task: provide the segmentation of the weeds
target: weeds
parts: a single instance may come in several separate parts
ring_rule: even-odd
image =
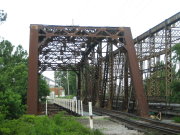
[[[64,113],[60,113],[50,118],[46,116],[42,116],[26,115],[22,116],[20,119],[14,120],[8,120],[0,121],[0,135],[102,135],[102,133],[100,131],[96,130],[91,130],[87,128],[82,126],[81,124],[76,121],[74,117],[72,117],[64,115]]]
[[[174,122],[179,123],[180,123],[180,117],[175,117],[173,118]]]

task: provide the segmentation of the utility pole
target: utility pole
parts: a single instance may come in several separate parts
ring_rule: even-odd
[[[68,72],[67,70],[66,74],[67,72],[67,82],[68,94],[69,96],[69,81],[68,76],[69,78]]]

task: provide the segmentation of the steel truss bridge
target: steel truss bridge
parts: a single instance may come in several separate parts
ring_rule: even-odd
[[[132,39],[131,31],[129,27],[92,27],[70,26],[44,25],[38,25],[34,24],[30,26],[30,39],[29,62],[28,98],[27,100],[28,108],[28,113],[33,114],[37,114],[38,108],[38,98],[37,94],[38,86],[38,76],[44,71],[76,71],[78,78],[78,87],[77,96],[85,102],[90,101],[97,107],[105,107],[109,109],[118,108],[125,110],[129,108],[131,101],[135,101],[138,114],[144,117],[148,116],[148,101],[157,101],[162,100],[167,101],[167,99],[171,94],[170,84],[173,78],[172,63],[172,56],[171,47],[175,44],[180,42],[180,13],[178,13],[134,39]]]

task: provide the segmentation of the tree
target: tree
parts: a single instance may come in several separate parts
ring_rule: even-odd
[[[14,47],[9,41],[5,40],[1,42],[0,45],[0,52],[1,64],[1,68],[5,68],[5,64],[6,66],[13,63],[11,63],[12,58],[12,54]]]
[[[69,84],[70,94],[72,95],[76,95],[77,93],[77,85],[76,87],[77,83],[76,80],[77,82],[76,77],[76,73],[72,71],[69,71]]]
[[[5,10],[0,10],[0,22],[6,21],[7,15],[8,14],[3,11]]]
[[[28,70],[28,57],[27,52],[23,49],[21,45],[15,47],[8,41],[4,41],[0,42],[0,112],[4,114],[8,119],[16,118],[18,117],[25,112],[25,109],[24,105],[26,104],[27,98],[27,90]],[[41,99],[49,94],[49,90],[48,86],[41,76],[39,79],[40,88],[39,86],[39,98]]]
[[[145,78],[144,82],[144,86],[147,94],[149,96],[163,96],[161,97],[165,96],[166,90],[165,92],[166,88],[166,73],[165,64],[163,62],[159,62],[155,64],[154,69],[154,70],[149,77]],[[175,72],[173,69],[173,73]]]
[[[171,85],[172,91],[172,95],[170,99],[171,101],[176,103],[180,103],[180,97],[179,99],[180,95],[180,68],[176,73],[175,77]],[[177,44],[172,47],[172,50],[174,53],[175,54],[173,58],[176,66],[177,61],[180,61],[180,43]]]
[[[177,44],[172,47],[172,52],[173,50],[175,54],[173,58],[177,63],[178,59],[180,62],[180,43]]]
[[[21,96],[18,94],[9,89],[4,92],[0,92],[0,114],[3,114],[4,115],[6,119],[10,119],[19,118],[25,111],[25,105],[22,104],[21,100]]]
[[[19,94],[24,98],[22,98],[24,105],[26,101],[27,79],[28,77],[27,70],[27,53],[20,45],[16,47],[16,49],[13,53],[14,47],[9,41],[2,41],[0,44],[0,55],[1,63],[0,61],[1,66],[0,71],[1,72],[0,79],[0,86],[1,86],[0,90],[2,91],[6,91],[7,89],[11,89],[15,92]]]
[[[62,86],[65,90],[66,94],[68,93],[68,89],[67,76],[67,71],[57,71],[54,73],[55,79],[55,81],[58,86]],[[75,95],[76,93],[76,73],[73,71],[68,71],[68,75],[69,87],[70,95]]]
[[[172,50],[174,53],[173,59],[175,64],[174,63],[176,69],[176,65],[179,60],[180,63],[180,43],[177,44],[172,47]],[[176,74],[176,78],[179,78],[180,80],[180,66],[179,69]]]
[[[43,77],[44,76],[40,76],[39,81],[39,87],[38,92],[38,96],[41,101],[45,101],[46,96],[48,96],[50,92],[50,91],[49,87],[47,83]]]
[[[171,85],[172,91],[172,96],[170,97],[170,101],[174,103],[180,103],[180,80],[174,80]]]

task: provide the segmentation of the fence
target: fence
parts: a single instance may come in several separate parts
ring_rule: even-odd
[[[73,112],[82,116],[83,116],[83,105],[81,100],[70,99],[66,99],[56,98],[53,100],[55,104],[59,105],[64,108],[71,111],[72,112]]]

